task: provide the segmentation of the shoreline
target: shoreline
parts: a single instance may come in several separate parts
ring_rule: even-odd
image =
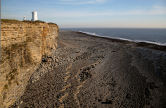
[[[88,32],[78,31],[79,32],[84,33],[90,35],[99,36],[100,37],[104,37],[108,38],[115,39],[125,40],[138,43],[141,42],[143,42],[153,44],[164,46],[166,46],[166,42],[164,43],[156,42],[143,40],[135,40],[124,38],[116,37],[112,37],[99,35],[95,33]],[[75,32],[75,31],[74,30],[74,32]],[[77,31],[76,30],[76,32],[77,32]]]
[[[142,39],[144,40],[138,39],[131,39],[118,37],[114,36],[116,37],[111,37],[113,36],[106,34],[108,35],[104,35],[98,32],[97,34],[95,31],[91,32],[86,32],[89,30],[85,31],[87,30],[81,31],[83,30],[80,30],[85,28],[81,28],[75,29],[77,28],[69,29],[65,28],[63,29],[62,27],[62,30],[67,31],[79,32],[84,33],[89,35],[93,35],[101,37],[105,37],[114,39],[118,39],[131,41],[134,42],[132,41],[137,42],[143,42],[153,44],[164,46],[166,46],[166,42],[162,42],[155,40],[157,41],[151,40],[146,40]],[[145,29],[149,29],[147,30],[151,29],[154,29],[165,30],[166,28],[161,29],[163,28],[108,28],[111,29],[140,29],[138,30],[143,29],[144,30]],[[92,29],[100,29],[98,28],[89,28]],[[102,29],[109,29],[107,28],[99,28]],[[86,27],[85,29],[87,29]]]
[[[156,42],[144,41],[137,41],[128,39],[120,38],[109,37],[97,35],[90,34],[85,32],[77,31],[71,31],[74,32],[87,35],[87,36],[91,36],[99,38],[107,39],[112,41],[113,42],[119,42],[129,44],[134,44],[139,47],[141,47],[153,49],[162,51],[166,51],[166,44],[161,44]],[[69,31],[67,30],[62,30],[65,31]]]

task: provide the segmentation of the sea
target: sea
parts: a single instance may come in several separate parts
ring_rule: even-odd
[[[157,44],[166,46],[166,27],[165,29],[153,28],[148,28],[150,29],[146,28],[63,28],[60,30],[66,30],[82,32],[87,34],[103,37],[113,38],[126,40],[140,42],[144,42]]]

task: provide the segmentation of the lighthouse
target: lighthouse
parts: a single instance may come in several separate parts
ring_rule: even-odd
[[[33,11],[32,14],[32,21],[34,21],[38,20],[37,11]]]
[[[26,19],[25,15],[23,18],[23,21],[27,20]]]

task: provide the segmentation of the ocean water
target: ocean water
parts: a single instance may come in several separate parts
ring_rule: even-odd
[[[159,44],[166,45],[166,29],[144,29],[128,28],[64,28],[61,30],[69,30],[83,32],[88,34],[95,35],[103,37],[117,38],[121,39],[125,39],[133,41],[137,41],[141,42],[139,41],[154,43]]]

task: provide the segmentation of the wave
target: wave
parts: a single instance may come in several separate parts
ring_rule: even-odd
[[[155,42],[151,41],[143,40],[133,40],[124,38],[116,37],[105,36],[94,33],[90,32],[78,31],[78,32],[90,35],[92,35],[96,36],[109,38],[116,39],[124,40],[138,43],[141,42],[143,42],[153,44],[159,45],[166,46],[166,43]]]

